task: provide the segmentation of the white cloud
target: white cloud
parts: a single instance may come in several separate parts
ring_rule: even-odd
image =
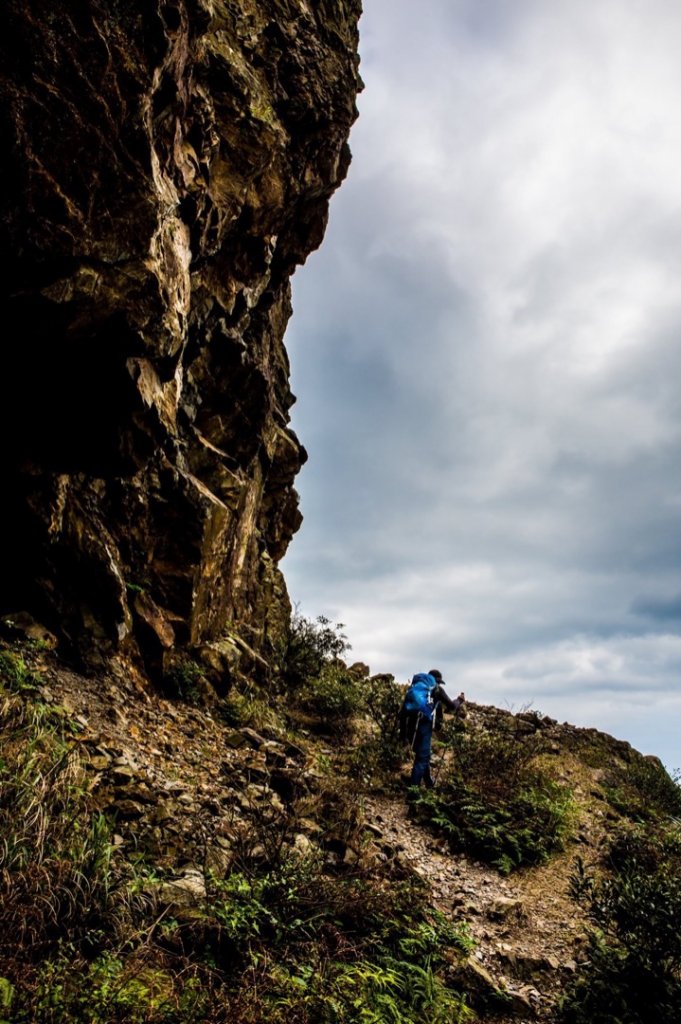
[[[312,458],[299,480],[306,521],[284,566],[291,591],[309,615],[323,612],[346,621],[356,656],[399,674],[417,670],[436,653],[479,688],[489,672],[499,699],[507,699],[524,665],[537,693],[567,704],[580,680],[590,683],[586,711],[636,733],[636,717],[620,718],[614,693],[626,693],[626,708],[641,700],[680,727],[674,640],[632,609],[639,594],[665,599],[678,593],[681,411],[678,396],[681,320],[677,278],[681,255],[681,125],[676,108],[681,89],[681,9],[665,1],[551,4],[532,0],[431,0],[427,14],[410,0],[372,0],[363,18],[365,92],[352,142],[355,158],[348,182],[333,201],[328,239],[296,279],[295,314],[288,338],[300,406],[294,422]]]

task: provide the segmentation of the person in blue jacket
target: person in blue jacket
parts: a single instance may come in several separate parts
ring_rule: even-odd
[[[433,728],[438,726],[442,718],[443,707],[456,714],[465,702],[465,696],[463,692],[454,700],[449,697],[444,688],[442,673],[437,669],[432,669],[427,673],[419,673],[413,677],[400,712],[400,728],[402,738],[409,742],[414,754],[414,760],[410,778],[410,786],[418,786],[423,782],[427,788],[433,788],[434,782],[431,775],[430,764]]]

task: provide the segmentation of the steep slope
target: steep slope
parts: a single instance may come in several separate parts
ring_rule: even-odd
[[[292,481],[306,455],[288,425],[291,397],[283,335],[290,313],[290,275],[323,238],[329,198],[348,170],[348,132],[356,114],[359,0],[193,0],[24,4],[8,0],[0,13],[1,144],[0,239],[8,261],[1,285],[5,327],[3,347],[2,462],[6,523],[0,542],[0,612],[28,611],[56,633],[64,649],[94,664],[117,652],[159,677],[188,646],[212,668],[216,680],[228,681],[239,667],[265,672],[291,611],[278,563],[301,520]]]
[[[209,707],[138,692],[126,678],[82,676],[64,667],[42,644],[0,645],[0,705],[2,713],[0,804],[5,840],[1,853],[0,986],[22,1023],[48,991],[62,993],[43,1021],[170,1022],[361,1020],[361,1013],[408,1013],[393,1019],[470,1020],[469,1005],[483,1022],[555,1021],[557,1002],[586,957],[585,914],[568,892],[577,854],[603,872],[602,852],[615,834],[631,827],[627,810],[613,800],[613,778],[650,764],[628,746],[602,734],[536,718],[547,738],[543,759],[572,792],[575,815],[565,845],[545,862],[504,876],[472,854],[453,851],[443,835],[411,814],[399,775],[364,776],[371,730],[361,718],[342,742],[319,734],[325,724],[307,714],[301,731],[296,701],[249,688]],[[496,728],[499,718],[524,728],[528,719],[472,705],[466,727],[481,736]],[[518,732],[521,745],[533,733]]]

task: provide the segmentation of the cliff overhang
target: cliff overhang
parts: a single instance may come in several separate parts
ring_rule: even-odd
[[[28,611],[58,636],[63,649],[88,661],[123,655],[154,676],[189,649],[227,677],[247,651],[253,666],[274,661],[291,611],[278,564],[301,521],[293,482],[306,454],[289,426],[289,365],[282,338],[290,315],[290,275],[323,238],[329,199],[346,174],[350,158],[347,139],[356,111],[359,0],[177,0],[144,4],[89,0],[77,5],[7,1],[0,15],[0,72],[5,101],[0,130],[3,150],[0,231],[8,263],[2,282],[5,317],[2,469],[7,526],[1,538],[0,612]]]

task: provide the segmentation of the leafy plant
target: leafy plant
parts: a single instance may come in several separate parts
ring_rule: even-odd
[[[199,704],[201,700],[201,684],[205,677],[203,670],[196,662],[187,657],[179,657],[166,670],[163,677],[164,688],[170,697],[186,701],[191,704]]]
[[[365,706],[363,685],[352,676],[341,662],[328,662],[323,665],[318,676],[308,681],[306,688],[299,698],[301,706],[321,720],[325,732],[338,736],[344,736],[349,732],[352,720]]]
[[[266,694],[257,692],[254,688],[242,692],[233,687],[229,692],[214,708],[214,714],[228,725],[239,728],[248,726],[258,730],[265,727],[274,716],[272,712],[273,702]]]
[[[8,690],[17,693],[30,693],[35,691],[41,682],[39,676],[28,667],[24,658],[17,652],[10,650],[0,651],[0,684]]]
[[[397,720],[404,696],[403,688],[397,685],[392,674],[379,674],[370,677],[365,691],[368,715],[375,725],[382,740],[387,741],[397,734]]]
[[[374,740],[366,743],[361,751],[366,766],[371,767],[373,761],[376,769],[385,769],[393,773],[401,764],[404,758],[404,747],[399,735],[398,716],[404,697],[403,689],[395,683],[394,677],[389,674],[381,674],[370,677],[364,692],[366,710],[370,719],[374,724],[377,734]]]
[[[681,816],[681,787],[678,776],[670,776],[659,761],[635,754],[630,763],[612,768],[608,772],[603,782],[609,802],[619,811],[635,821],[644,821],[663,816]]]
[[[416,794],[412,805],[414,814],[448,837],[454,848],[468,852],[496,866],[505,875],[521,865],[542,862],[553,850],[561,848],[570,831],[573,814],[573,805],[570,791],[550,778],[537,761],[542,745],[537,738],[517,730],[515,721],[508,721],[492,732],[451,731],[448,766],[443,770],[437,789]]]
[[[585,908],[594,927],[589,936],[588,959],[563,1001],[561,1019],[567,1024],[675,1024],[681,1010],[681,932],[678,927],[681,911],[681,835],[675,831],[647,835],[641,832],[625,835],[613,844],[610,853],[611,874],[599,879],[578,860],[572,881],[572,895]]]
[[[292,618],[283,659],[283,680],[287,689],[296,689],[319,677],[325,665],[339,660],[351,648],[343,631],[343,623],[333,624],[327,617],[320,615],[314,620],[308,619],[296,611]]]

